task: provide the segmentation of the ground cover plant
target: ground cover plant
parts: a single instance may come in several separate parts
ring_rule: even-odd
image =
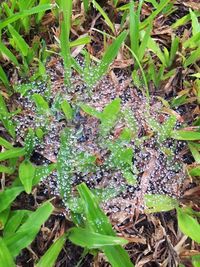
[[[200,4],[196,1],[143,0],[139,1],[109,1],[33,0],[29,1],[9,0],[2,2],[0,9],[0,28],[1,32],[0,49],[0,169],[1,179],[0,202],[0,267],[15,266],[35,266],[39,267],[52,266],[111,266],[115,267],[144,266],[200,266],[200,226],[199,222],[200,210],[199,194],[200,160],[200,121],[199,117],[200,91],[200,70],[199,66],[200,54]]]

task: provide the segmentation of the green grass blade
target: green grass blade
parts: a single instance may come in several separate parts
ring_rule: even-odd
[[[171,0],[161,0],[157,7],[155,11],[153,11],[151,15],[146,19],[144,21],[140,23],[140,30],[144,29],[150,22],[151,24],[151,20],[152,22],[156,16],[162,11]]]
[[[92,0],[93,5],[99,12],[105,20],[106,23],[110,28],[115,35],[115,31],[114,26],[110,19],[106,13],[101,7],[95,0]]]
[[[67,237],[68,236],[64,235],[60,237],[59,237],[44,254],[36,265],[36,267],[53,267],[59,254],[63,247],[66,241]]]
[[[11,149],[10,149],[1,153],[0,154],[0,161],[3,161],[8,159],[17,158],[21,156],[24,156],[25,154],[25,149],[23,148],[13,148]]]
[[[10,212],[9,218],[4,229],[3,236],[6,237],[14,235],[15,233],[22,223],[23,220],[29,216],[32,212],[33,211],[25,210],[15,210]]]
[[[15,126],[10,117],[11,117],[10,113],[8,111],[6,104],[2,95],[0,93],[0,121],[1,121],[8,132],[14,139],[15,137]]]
[[[0,53],[5,55],[9,60],[17,66],[19,66],[18,60],[17,59],[14,55],[4,44],[0,42]]]
[[[70,44],[70,32],[71,26],[72,6],[72,0],[61,0],[60,9],[62,15],[62,19],[60,27],[61,29],[60,39],[61,53],[62,59],[63,57],[65,72],[65,81],[67,85],[70,85],[71,71],[71,63],[72,63],[71,59]]]
[[[83,0],[83,3],[85,12],[89,12],[88,11],[90,7],[90,1],[88,0]]]
[[[127,34],[126,30],[119,35],[107,49],[101,61],[96,68],[94,68],[90,69],[90,75],[87,73],[85,73],[84,78],[85,81],[88,86],[91,87],[98,82],[107,71],[110,65],[113,61],[117,55],[120,48],[122,44],[125,41]]]
[[[189,57],[185,60],[184,64],[184,68],[186,68],[190,65],[196,63],[200,58],[200,47],[199,47],[194,51],[193,51]]]
[[[42,224],[48,219],[52,212],[54,208],[53,207],[49,202],[46,202],[40,206],[36,211],[30,214],[28,218],[22,226],[21,225],[15,234],[16,235],[9,236],[4,238],[4,240],[8,247],[10,252],[14,257],[18,255],[22,249],[26,247],[32,242],[39,231]]]
[[[7,208],[9,207],[9,206],[18,195],[23,191],[23,187],[21,186],[17,186],[19,187],[12,187],[5,189],[6,190],[0,192],[0,204],[1,202],[0,208],[0,212],[1,212]]]
[[[0,145],[7,149],[12,149],[13,148],[12,144],[5,139],[1,137],[0,138]]]
[[[85,203],[84,207],[86,220],[86,226],[94,232],[97,233],[110,236],[116,236],[115,232],[113,231],[112,226],[109,221],[107,217],[102,210],[101,210],[95,197],[84,183],[78,185],[77,188],[83,202],[84,203]],[[121,246],[118,245],[114,246],[104,246],[102,249],[109,261],[113,267],[120,267],[124,266],[129,267],[133,267],[133,264],[131,262],[127,252],[121,247]]]
[[[161,195],[157,194],[153,195],[150,194],[146,194],[144,197],[146,208],[147,206],[147,210],[146,211],[151,213],[158,212],[162,212],[171,210],[177,207],[178,206],[178,202],[177,200],[170,197],[166,195]]]
[[[38,14],[40,12],[44,12],[52,9],[53,5],[49,4],[44,4],[46,5],[39,5],[35,7],[31,8],[28,10],[24,10],[20,12],[16,13],[13,15],[9,17],[2,21],[0,21],[0,30],[12,23],[18,20],[19,19],[35,14]]]
[[[28,55],[30,48],[29,46],[20,34],[10,25],[8,25],[8,29],[12,37],[13,38],[17,48],[21,53],[25,58]]]
[[[135,2],[131,1],[130,10],[129,8],[130,24],[130,33],[131,49],[136,55],[138,58],[139,47],[139,43],[140,39],[139,32],[140,18],[140,14],[134,10],[134,3]]]
[[[13,259],[12,255],[11,255],[9,250],[2,238],[0,236],[0,267],[14,267],[16,266]]]
[[[71,120],[73,119],[73,111],[68,101],[64,100],[61,104],[61,106],[62,110],[65,115],[66,119],[70,121]]]
[[[195,219],[191,216],[184,212],[182,209],[178,208],[177,209],[178,221],[178,225],[180,229],[185,235],[189,237],[193,240],[198,243],[200,243],[200,225],[196,219]]]
[[[24,160],[19,166],[19,178],[23,185],[26,193],[29,194],[31,193],[32,187],[32,181],[34,177],[36,168],[33,165],[29,160]]]
[[[199,23],[197,15],[190,9],[189,10],[192,22],[192,35],[194,35],[200,32],[200,23]]]
[[[10,84],[6,74],[1,65],[0,67],[0,80],[2,81],[6,88],[9,88],[10,86]]]
[[[45,114],[51,114],[51,113],[48,103],[40,94],[34,93],[32,97],[32,98],[35,103],[37,108],[37,112],[42,115]]]
[[[77,245],[88,248],[89,249],[94,249],[101,248],[105,246],[121,245],[125,245],[129,242],[128,241],[122,238],[114,236],[105,235],[93,232],[87,229],[82,228],[78,227],[74,227],[69,230],[69,235],[68,237],[70,241]],[[87,239],[85,238],[87,235]]]
[[[171,137],[178,140],[187,140],[191,141],[200,140],[200,132],[187,131],[183,130],[174,130],[173,132],[172,130]]]

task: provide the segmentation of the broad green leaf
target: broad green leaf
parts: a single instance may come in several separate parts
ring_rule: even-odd
[[[13,148],[11,149],[10,149],[1,153],[0,154],[0,161],[3,161],[9,159],[20,157],[25,155],[25,149],[23,148]]]
[[[0,192],[0,204],[1,202],[0,208],[0,212],[1,212],[9,207],[10,203],[11,205],[12,203],[17,196],[23,191],[23,187],[21,186],[17,186],[19,187],[13,187],[7,188],[4,190]]]
[[[69,235],[68,237],[70,241],[77,245],[91,249],[101,248],[105,246],[121,245],[125,245],[129,242],[128,241],[122,238],[114,236],[105,235],[97,233],[94,232],[87,229],[82,228],[78,227],[74,227],[69,230]],[[87,238],[84,237],[88,236],[87,237]]]
[[[40,206],[36,211],[31,214],[25,222],[25,223],[21,225],[15,234],[16,235],[9,236],[4,238],[4,240],[11,254],[15,257],[19,254],[22,249],[28,246],[32,242],[39,231],[42,224],[48,219],[51,214],[53,210],[53,206],[48,202],[46,202]]]
[[[66,241],[67,237],[67,235],[63,235],[57,239],[50,247],[41,258],[37,264],[36,263],[36,267],[53,267],[59,254],[63,247]]]
[[[171,137],[178,140],[192,140],[190,141],[200,140],[200,132],[189,131],[183,130],[174,130],[173,132],[172,130]]]
[[[181,231],[184,234],[189,237],[193,240],[198,243],[200,243],[200,225],[196,219],[195,219],[191,216],[184,212],[182,209],[178,208],[177,209],[178,221],[178,225]]]
[[[33,165],[29,160],[24,160],[19,166],[19,178],[23,185],[26,193],[29,194],[31,193],[32,189],[32,183],[35,173],[36,168]]]
[[[146,208],[147,206],[147,212],[159,212],[168,211],[173,209],[177,207],[178,203],[178,201],[177,200],[170,197],[166,195],[161,195],[157,194],[153,195],[149,194],[146,194],[144,197]]]
[[[0,236],[0,267],[14,267],[16,266],[14,262],[13,258],[10,252],[3,239]]]

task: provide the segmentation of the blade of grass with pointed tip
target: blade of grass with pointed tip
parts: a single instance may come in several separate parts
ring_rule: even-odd
[[[16,266],[14,262],[13,258],[10,252],[3,239],[0,236],[0,267],[14,267]]]
[[[15,64],[15,66],[19,66],[18,60],[17,59],[13,53],[2,43],[0,41],[0,53],[1,53],[7,57],[11,62]]]
[[[105,246],[126,245],[128,242],[128,241],[122,238],[114,236],[105,235],[93,232],[93,231],[79,227],[74,227],[69,230],[69,235],[68,237],[70,241],[77,245],[88,248],[89,249],[96,249],[101,248]],[[87,235],[87,239],[85,238]]]
[[[32,183],[35,173],[36,168],[33,165],[29,160],[24,160],[19,166],[19,178],[24,187],[26,193],[29,194],[31,193],[32,187]]]
[[[7,149],[12,149],[13,148],[12,144],[5,139],[1,137],[0,138],[0,145]]]
[[[189,57],[185,60],[184,64],[184,68],[186,68],[190,65],[196,63],[200,58],[200,47],[199,47],[191,53]]]
[[[38,263],[37,262],[36,267],[53,267],[59,254],[61,251],[66,241],[67,237],[68,236],[64,234],[64,235],[58,238],[50,247],[40,259]]]
[[[90,70],[90,75],[83,76],[86,83],[90,87],[91,87],[98,82],[107,71],[110,65],[113,61],[117,55],[120,48],[122,44],[125,40],[127,36],[127,32],[125,31],[119,35],[107,49],[101,61],[95,68],[91,69]]]
[[[54,208],[51,203],[47,202],[44,202],[34,213],[30,214],[28,218],[22,226],[21,225],[15,234],[16,235],[9,236],[4,238],[4,240],[11,254],[15,257],[19,254],[22,249],[28,246],[32,242],[39,231],[42,224],[48,219],[52,212]]]
[[[12,37],[13,38],[17,48],[24,57],[26,57],[28,55],[30,48],[29,46],[20,34],[9,24],[8,27],[8,29]]]
[[[10,149],[1,153],[0,154],[0,161],[3,161],[9,159],[16,158],[22,156],[26,155],[25,154],[25,149],[23,148],[13,148],[11,149]]]
[[[109,26],[113,33],[114,34],[115,34],[115,30],[113,24],[110,19],[106,13],[98,3],[94,0],[92,0],[93,6],[98,10],[105,20],[106,24]]]
[[[15,210],[10,212],[9,218],[4,229],[3,236],[6,237],[14,235],[17,230],[25,219],[29,218],[28,217],[32,212],[33,211],[25,210]]]
[[[64,63],[65,73],[65,83],[68,85],[70,85],[71,72],[71,61],[70,42],[70,34],[71,26],[72,6],[72,0],[61,0],[60,3],[60,10],[62,15],[61,20],[60,29],[61,27],[60,41],[61,51],[61,55],[63,59]]]
[[[0,79],[7,89],[8,88],[10,87],[10,84],[6,74],[1,65],[0,67]]]
[[[91,229],[91,231],[105,235],[112,236],[116,236],[115,232],[113,231],[112,226],[109,221],[108,218],[100,208],[96,198],[95,197],[84,183],[78,185],[77,188],[82,200],[85,205],[84,206],[85,215],[87,228]],[[109,261],[113,267],[120,267],[124,266],[129,267],[133,267],[133,264],[131,262],[127,252],[121,247],[121,246],[118,245],[114,246],[104,246],[102,249]]]
[[[178,140],[184,140],[188,141],[187,140],[191,141],[200,140],[200,132],[196,132],[183,130],[174,130],[173,132],[172,130],[171,137]]]
[[[154,19],[165,7],[171,0],[161,0],[159,4],[158,4],[156,9],[152,13],[149,17],[142,22],[140,24],[140,30],[144,29],[150,22],[154,20]]]
[[[15,137],[15,126],[11,119],[11,115],[8,111],[6,104],[2,95],[0,93],[0,121],[1,121],[8,132],[14,139]]]
[[[1,212],[9,207],[9,206],[18,195],[24,190],[22,186],[17,186],[19,187],[14,187],[6,188],[5,190],[0,192],[0,204],[1,202],[0,208],[0,212]]]
[[[13,15],[9,17],[2,21],[0,21],[0,30],[12,23],[18,20],[19,19],[35,14],[38,14],[40,12],[44,12],[52,9],[53,5],[49,4],[44,4],[46,5],[39,5],[35,7],[31,8],[28,10],[24,10],[20,12],[16,13]]]
[[[147,210],[146,211],[151,213],[158,212],[168,211],[173,209],[177,207],[178,206],[178,202],[177,200],[170,197],[166,195],[160,195],[156,194],[154,195],[146,194],[144,197],[146,208],[147,206]]]

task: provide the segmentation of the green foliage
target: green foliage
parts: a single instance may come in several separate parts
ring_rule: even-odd
[[[178,225],[180,229],[185,235],[189,237],[193,240],[198,243],[200,243],[200,225],[197,220],[193,218],[193,217],[189,215],[181,209],[179,208],[177,208],[178,221]]]
[[[29,215],[27,219],[17,230],[13,235],[5,236],[4,241],[8,248],[10,252],[14,257],[18,255],[22,249],[28,246],[34,239],[36,235],[39,231],[41,226],[48,218],[52,212],[53,210],[53,206],[48,202],[46,202],[40,206],[37,210]]]
[[[83,203],[86,228],[87,229],[88,229],[92,232],[96,233],[98,238],[101,237],[98,235],[107,235],[109,241],[109,237],[115,237],[116,235],[112,228],[112,227],[107,217],[100,208],[97,201],[95,197],[90,191],[84,183],[77,186],[77,188]],[[112,246],[104,245],[106,246],[101,247],[106,256],[113,267],[118,267],[125,266],[130,267],[134,265],[131,263],[127,253],[122,247],[118,245]],[[98,240],[95,241],[95,235],[93,235],[93,245],[96,241],[98,244]],[[111,238],[111,242],[113,242],[113,239]]]
[[[0,121],[1,121],[8,132],[14,139],[15,135],[15,126],[11,119],[11,115],[8,111],[6,104],[2,95],[0,93]]]
[[[29,194],[31,193],[32,189],[32,182],[34,178],[36,169],[34,165],[28,160],[24,160],[19,166],[19,178],[23,185],[26,193]]]
[[[97,249],[102,248],[105,246],[124,245],[126,245],[128,242],[125,240],[121,238],[114,236],[105,235],[93,232],[93,231],[79,227],[74,227],[69,230],[69,240],[75,244],[80,246],[85,247],[89,249]],[[84,237],[87,236],[87,239]]]
[[[46,252],[41,258],[37,264],[36,263],[36,267],[53,267],[57,258],[65,243],[67,236],[64,234],[56,240]]]
[[[1,212],[8,208],[12,203],[17,196],[23,191],[23,187],[19,186],[15,187],[13,187],[7,188],[0,192],[0,201],[1,205],[0,208],[0,212]]]
[[[2,238],[0,236],[0,267],[6,267],[4,266],[14,267],[15,265],[12,255],[11,255],[9,250]]]
[[[70,84],[71,72],[71,62],[70,41],[70,32],[71,26],[72,6],[72,0],[61,0],[60,3],[60,10],[62,17],[61,25],[60,26],[61,30],[60,39],[61,55],[63,59],[64,63],[65,73],[65,81],[68,86]]]

